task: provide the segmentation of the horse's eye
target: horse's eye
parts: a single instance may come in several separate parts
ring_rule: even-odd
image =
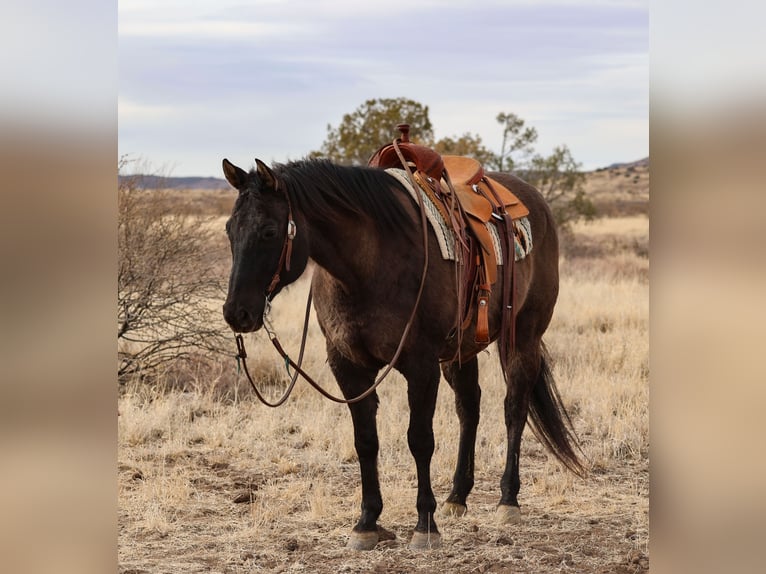
[[[277,232],[275,228],[271,227],[264,229],[261,234],[263,239],[269,240],[273,239],[277,236]]]

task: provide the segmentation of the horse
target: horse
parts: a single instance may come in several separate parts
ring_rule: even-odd
[[[397,179],[384,170],[363,166],[342,166],[325,159],[305,159],[268,166],[261,160],[248,172],[223,159],[223,172],[228,182],[239,192],[226,228],[233,257],[223,316],[234,333],[257,332],[264,324],[264,311],[282,289],[302,276],[310,258],[315,264],[311,288],[318,323],[326,340],[327,361],[342,393],[348,400],[369,390],[381,369],[401,350],[393,366],[406,379],[409,410],[407,441],[417,469],[417,520],[409,547],[422,550],[439,546],[442,538],[434,518],[437,504],[431,484],[430,465],[434,447],[433,419],[441,373],[454,392],[455,408],[460,424],[458,453],[451,491],[442,508],[445,513],[460,516],[468,510],[466,500],[474,484],[474,458],[481,393],[476,355],[486,346],[475,343],[473,324],[458,339],[454,335],[456,312],[455,262],[443,259],[430,226],[426,272],[423,276],[425,256],[419,207]],[[515,265],[515,332],[507,366],[504,408],[507,437],[507,452],[496,515],[501,524],[519,523],[519,458],[522,432],[529,416],[532,429],[549,451],[579,476],[585,471],[577,451],[577,438],[550,371],[550,359],[541,337],[550,323],[558,293],[558,237],[552,213],[539,191],[513,174],[492,172],[488,175],[512,191],[527,206],[535,248]],[[378,396],[374,391],[361,401],[349,404],[362,486],[361,514],[350,535],[347,546],[359,550],[371,550],[388,532],[377,523],[383,509],[377,466],[379,444],[376,423]],[[489,323],[491,341],[497,341],[501,330],[501,297],[490,300]],[[410,330],[402,343],[405,327]]]

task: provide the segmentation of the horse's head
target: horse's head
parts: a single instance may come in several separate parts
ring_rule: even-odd
[[[286,285],[296,280],[305,268],[308,256],[306,242],[302,239],[294,240],[297,236],[289,199],[285,188],[273,171],[262,162],[256,159],[257,168],[249,173],[223,159],[223,170],[227,181],[240,192],[226,226],[232,254],[232,265],[226,302],[223,307],[224,318],[235,332],[252,332],[261,328],[267,300],[271,299]]]

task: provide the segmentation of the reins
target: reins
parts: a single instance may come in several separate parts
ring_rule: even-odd
[[[385,369],[368,389],[359,395],[350,399],[336,397],[324,389],[309,375],[302,368],[303,360],[310,316],[312,299],[312,289],[308,294],[299,354],[297,363],[286,353],[273,329],[269,326],[267,317],[270,307],[270,300],[277,285],[283,268],[289,271],[292,242],[297,233],[297,227],[294,221],[289,196],[285,189],[288,205],[288,215],[287,234],[276,272],[266,292],[266,310],[264,314],[264,326],[273,345],[287,366],[294,369],[289,385],[281,397],[275,402],[268,401],[258,389],[247,367],[247,355],[242,335],[238,333],[235,338],[237,347],[237,361],[241,363],[246,376],[256,396],[260,402],[269,407],[274,408],[282,405],[292,393],[299,375],[324,397],[334,402],[344,404],[352,404],[362,401],[373,393],[394,367],[403,349],[413,323],[423,294],[429,262],[428,241],[428,228],[425,208],[421,194],[417,194],[423,242],[424,261],[419,288],[415,302],[395,353]],[[411,170],[401,152],[395,138],[393,145],[413,185],[417,190],[417,185]]]

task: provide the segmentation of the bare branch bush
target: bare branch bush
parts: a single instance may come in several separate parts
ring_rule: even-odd
[[[231,335],[221,316],[220,306],[225,296],[225,278],[220,271],[221,244],[208,218],[190,215],[177,207],[177,200],[161,190],[140,188],[134,179],[122,178],[118,187],[118,290],[117,305],[118,377],[121,383],[132,377],[153,378],[162,370],[178,368],[185,362],[215,361],[223,354],[231,355]],[[119,169],[123,170],[128,160],[121,158]]]

